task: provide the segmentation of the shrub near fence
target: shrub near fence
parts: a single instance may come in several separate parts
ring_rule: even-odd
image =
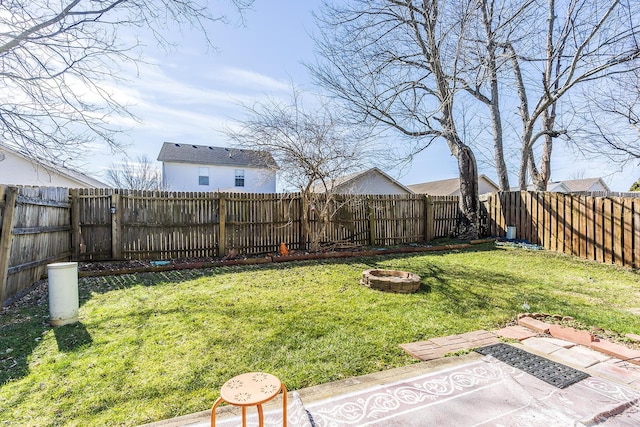
[[[505,236],[507,226],[516,226],[516,238],[526,240],[549,249],[604,263],[612,263],[632,268],[640,268],[640,198],[601,197],[541,192],[509,192],[507,193],[496,193],[484,198],[487,234],[497,236]]]

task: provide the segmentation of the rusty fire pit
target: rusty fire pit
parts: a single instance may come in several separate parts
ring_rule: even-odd
[[[403,271],[393,270],[385,270],[373,269],[362,272],[362,277],[360,284],[380,291],[396,293],[412,293],[417,291],[420,287],[420,277],[416,274]]]

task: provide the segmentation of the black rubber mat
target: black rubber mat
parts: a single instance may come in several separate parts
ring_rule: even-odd
[[[507,344],[499,343],[476,349],[475,351],[483,355],[490,355],[501,361],[526,372],[552,385],[561,389],[578,382],[590,376],[589,374],[583,372],[525,351]]]

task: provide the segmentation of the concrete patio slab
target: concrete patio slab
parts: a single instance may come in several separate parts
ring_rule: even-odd
[[[394,427],[420,427],[429,425],[458,426],[502,425],[537,427],[600,424],[616,416],[616,426],[623,420],[634,423],[639,419],[638,403],[640,392],[596,377],[591,377],[563,389],[558,389],[491,357],[446,368],[430,373],[375,386],[313,402],[305,401],[304,406],[317,426],[347,427],[351,426]],[[276,410],[265,414],[265,427],[281,426],[281,411]],[[238,417],[224,420],[217,424],[221,427],[233,427],[239,422]],[[191,427],[206,427],[204,423]]]
[[[534,336],[513,345],[575,368],[581,368],[593,376],[560,390],[524,372],[489,357],[481,359],[477,352],[461,356],[442,358],[444,354],[466,349],[476,348],[500,342],[494,333],[482,330],[448,337],[441,337],[421,342],[400,345],[415,357],[433,357],[429,361],[364,376],[351,378],[298,391],[307,410],[316,417],[317,425],[360,426],[487,425],[525,425],[530,426],[571,425],[640,426],[640,366],[575,343],[557,338]],[[209,425],[210,411],[202,412],[146,425],[146,427],[204,427]],[[218,410],[219,427],[231,427],[237,420],[238,408],[227,406]],[[280,424],[281,399],[265,404],[265,411],[272,410],[267,426]],[[350,419],[339,419],[341,413]]]

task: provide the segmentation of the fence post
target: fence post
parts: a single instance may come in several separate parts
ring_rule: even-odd
[[[79,261],[80,255],[80,220],[79,189],[70,189],[69,192],[71,208],[70,212],[71,234],[72,251],[73,257],[73,261]]]
[[[425,207],[424,239],[426,243],[430,241],[433,240],[433,228],[435,220],[434,215],[434,208],[431,195],[425,195],[424,201]]]
[[[375,208],[370,196],[368,196],[367,199],[369,219],[369,246],[376,246],[376,240],[375,217]]]
[[[121,234],[122,220],[122,207],[120,193],[114,192],[111,196],[111,214],[112,252],[112,259],[122,259],[122,238]]]
[[[0,309],[5,299],[11,249],[11,245],[15,211],[18,192],[18,187],[6,187],[4,210],[2,218],[2,227],[0,230]]]
[[[221,257],[225,255],[226,249],[226,232],[225,228],[226,224],[227,209],[226,204],[226,198],[224,193],[219,193],[219,233],[218,252],[218,256]]]

